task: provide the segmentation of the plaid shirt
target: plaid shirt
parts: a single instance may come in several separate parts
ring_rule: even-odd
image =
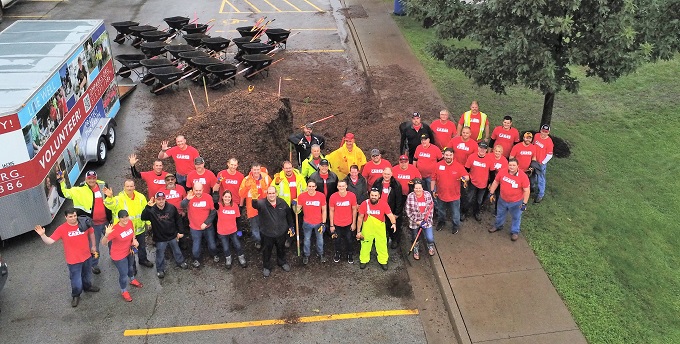
[[[420,225],[422,221],[425,221],[426,223],[424,227],[428,228],[433,226],[433,214],[434,204],[433,199],[431,195],[428,191],[424,191],[424,195],[426,206],[425,211],[421,212],[417,204],[415,192],[411,192],[407,197],[406,204],[406,213],[409,219],[409,228],[413,229],[417,229]]]

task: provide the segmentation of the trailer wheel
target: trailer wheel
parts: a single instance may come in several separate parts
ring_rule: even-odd
[[[106,142],[108,147],[106,147],[110,150],[114,148],[116,143],[116,134],[115,129],[113,125],[109,125],[106,135]]]
[[[104,137],[100,137],[100,138],[97,145],[97,164],[102,165],[105,163],[108,156],[108,152],[107,141]]]

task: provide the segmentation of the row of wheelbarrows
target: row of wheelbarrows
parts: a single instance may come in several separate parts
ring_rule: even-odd
[[[286,48],[286,43],[291,34],[290,30],[266,27],[272,20],[264,22],[265,17],[258,20],[255,25],[236,28],[241,37],[230,39],[222,37],[212,37],[206,33],[212,26],[190,22],[188,17],[175,16],[164,19],[169,28],[160,31],[157,26],[143,25],[133,21],[116,22],[111,24],[118,32],[114,42],[121,44],[131,40],[133,47],[140,48],[143,54],[121,54],[114,57],[122,66],[116,73],[122,77],[127,78],[134,72],[145,85],[153,86],[150,91],[157,94],[185,79],[205,83],[208,88],[217,89],[231,82],[235,84],[237,75],[243,74],[247,80],[259,75],[268,75],[268,67],[279,61],[273,61],[273,53]],[[232,42],[237,46],[234,63],[227,63],[228,55],[226,51]],[[169,44],[177,37],[182,37],[187,44]],[[268,36],[265,43],[261,39],[263,35]]]

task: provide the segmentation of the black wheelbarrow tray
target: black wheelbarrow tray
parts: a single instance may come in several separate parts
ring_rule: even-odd
[[[168,44],[163,41],[157,41],[153,42],[145,42],[140,45],[141,51],[148,57],[146,58],[151,58],[162,54],[165,52],[165,48]]]
[[[244,27],[237,27],[236,29],[242,37],[252,37],[256,35],[259,31],[257,28],[253,29],[255,27],[251,26],[246,26]]]
[[[227,49],[231,41],[229,39],[222,37],[211,37],[209,38],[204,38],[201,40],[202,46],[217,53]]]
[[[131,34],[130,27],[134,26],[138,26],[139,24],[138,22],[130,21],[123,21],[119,22],[115,22],[110,25],[116,29],[117,34],[113,41],[121,45],[125,41],[126,37]]]
[[[149,72],[158,82],[151,91],[154,93],[161,91],[160,89],[165,87],[178,81],[184,74],[182,70],[177,68],[173,66],[167,67],[162,67],[150,69]]]
[[[208,28],[208,24],[187,24],[180,28],[188,34],[202,33],[206,32]]]
[[[171,33],[164,31],[157,30],[153,30],[151,31],[146,31],[139,33],[142,38],[142,39],[148,42],[152,42],[163,41],[168,38],[171,34]]]
[[[188,24],[190,20],[188,17],[180,16],[175,16],[171,17],[168,17],[163,19],[166,24],[172,29],[177,30],[181,30],[184,26]]]
[[[265,54],[252,54],[248,55],[245,55],[241,57],[245,66],[251,68],[246,74],[246,78],[249,78],[249,76],[267,67],[272,64],[273,57]]]
[[[196,48],[190,45],[186,44],[181,44],[179,45],[169,45],[165,46],[165,50],[171,54],[175,59],[179,59],[180,58],[179,53],[191,51],[195,51],[197,49]]]
[[[140,61],[140,64],[148,70],[161,67],[166,67],[173,66],[174,63],[168,59],[162,58],[155,58],[153,59],[145,59]],[[154,77],[149,73],[148,73],[142,78],[141,82],[149,86],[153,84]]]
[[[289,36],[291,32],[291,31],[279,28],[272,28],[266,30],[265,33],[269,39],[271,45],[272,44],[278,44],[286,41]]]
[[[232,79],[234,86],[236,81],[234,76],[235,76],[237,72],[237,67],[231,64],[217,64],[213,65],[206,66],[206,70],[213,75],[217,80],[209,86],[213,89],[216,89],[220,87],[225,84],[227,80]]]
[[[140,61],[147,58],[142,54],[121,54],[119,55],[115,55],[114,59],[123,65],[117,72],[118,75],[124,78],[128,78],[133,70],[139,78],[142,75],[134,69],[141,67]]]
[[[206,38],[210,38],[210,36],[206,34],[202,33],[190,33],[192,34],[187,34],[183,36],[186,42],[190,45],[194,47],[200,47],[202,44],[202,40]]]

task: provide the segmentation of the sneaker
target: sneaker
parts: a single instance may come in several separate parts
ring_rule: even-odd
[[[459,231],[459,227],[454,226],[452,229],[452,234],[457,234]]]
[[[225,261],[226,267],[227,269],[231,269],[232,265],[232,257],[226,257]]]
[[[201,264],[200,263],[198,260],[194,260],[192,263],[192,266],[195,268],[199,268]]]
[[[465,221],[467,217],[466,214],[462,213],[460,215],[460,222],[464,222]]]
[[[381,268],[385,271],[389,270],[388,269],[388,265],[386,264],[380,264]]]
[[[365,269],[367,265],[367,263],[360,263],[360,269]]]
[[[291,245],[290,240],[286,240],[284,243],[285,248],[289,248]]]
[[[239,255],[238,258],[239,263],[242,268],[246,268],[247,267],[247,263],[244,255]]]
[[[265,268],[264,267],[263,272],[264,277],[269,277],[271,272],[269,269]]]
[[[413,253],[413,257],[415,260],[419,260],[420,259],[419,252],[418,248],[414,248]]]
[[[488,231],[489,233],[493,233],[499,231],[500,229],[495,227],[491,227]]]
[[[73,307],[77,307],[79,303],[80,299],[80,296],[77,296],[72,298],[71,306]]]
[[[325,257],[326,256],[321,255],[320,258],[320,262],[322,263],[326,263],[327,261]]]
[[[189,267],[186,261],[178,265],[181,269],[185,269],[185,270],[189,268]]]
[[[445,223],[446,222],[441,220],[439,221],[438,222],[438,223],[436,227],[436,231],[441,231],[444,227]]]
[[[519,237],[517,233],[513,233],[512,235],[511,233],[511,240],[513,241],[517,241]]]
[[[157,271],[157,276],[159,279],[163,279],[165,276],[165,272],[163,271],[159,271],[158,273]]]
[[[480,213],[475,213],[474,216],[475,220],[479,222],[483,221],[482,220],[481,215]]]
[[[121,295],[122,295],[123,299],[127,302],[132,302],[132,298],[128,291],[123,291]]]
[[[150,268],[154,266],[155,265],[151,262],[147,260],[143,260],[145,261],[140,261],[139,264],[148,268]]]
[[[258,250],[262,249],[261,248],[261,244],[260,242],[256,242],[255,244],[255,248]]]
[[[435,249],[434,245],[432,245],[428,247],[428,253],[431,257],[432,256],[435,254]]]
[[[86,289],[83,290],[86,292],[99,292],[100,290],[100,288],[96,286],[91,286],[90,288]]]
[[[303,265],[307,265],[309,261],[309,258],[307,256],[303,256],[303,257],[302,261]]]
[[[348,258],[347,259],[349,264],[354,264],[354,260],[352,255],[348,255]]]
[[[216,255],[213,257],[213,261],[216,263],[218,263],[220,259],[218,255]]]
[[[542,201],[543,197],[541,196],[536,196],[535,200],[534,198],[534,203],[540,203]]]
[[[97,275],[101,273],[101,271],[99,267],[92,267],[92,272],[93,274],[97,274]]]
[[[340,262],[340,253],[338,252],[337,251],[334,255],[333,261],[336,263]]]
[[[285,272],[289,272],[290,271],[290,267],[289,264],[286,263],[281,266],[281,267]]]
[[[143,284],[137,280],[136,279],[132,279],[134,280],[131,280],[130,285],[131,285],[138,288],[142,288],[143,286]]]

